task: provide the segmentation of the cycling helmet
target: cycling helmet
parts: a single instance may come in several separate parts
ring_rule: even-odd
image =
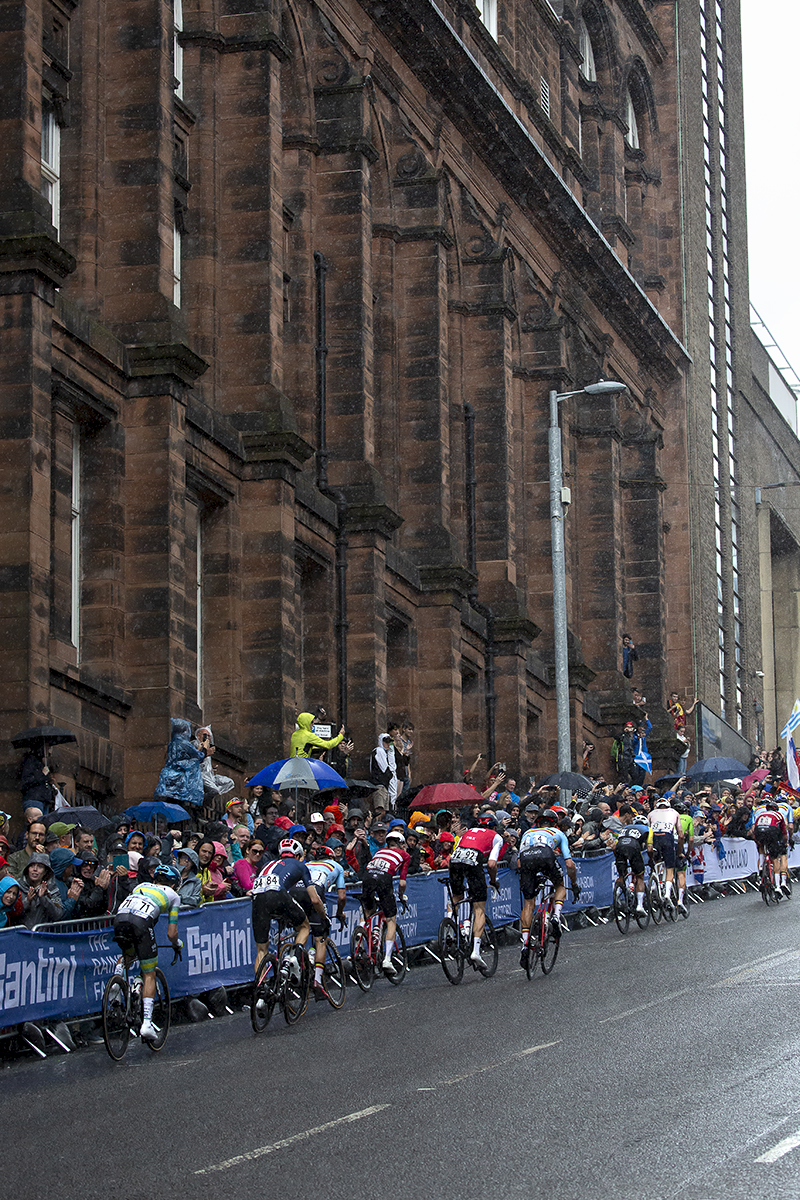
[[[497,823],[495,816],[491,813],[486,813],[484,814],[480,814],[477,820],[477,825],[480,827],[485,827],[493,829],[496,829]]]
[[[553,809],[545,809],[542,813],[539,819],[543,823],[558,826],[559,820],[559,814]]]
[[[304,853],[304,849],[300,842],[292,838],[285,838],[279,844],[279,853],[281,857],[285,857],[292,856],[298,859],[302,858]]]
[[[403,845],[406,845],[406,838],[399,828],[390,829],[386,836],[387,843],[391,841],[397,842]]]
[[[333,848],[327,844],[318,844],[315,849],[317,859],[328,857],[333,857]]]
[[[559,820],[568,815],[567,809],[560,805],[551,805],[551,811],[554,812]]]
[[[181,885],[181,875],[177,868],[169,864],[163,864],[156,869],[153,878],[153,882],[166,884],[174,889]]]

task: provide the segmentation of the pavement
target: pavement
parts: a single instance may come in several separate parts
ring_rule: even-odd
[[[16,1060],[1,1072],[4,1194],[17,1200],[89,1200],[114,1194],[132,1200],[164,1194],[205,1199],[264,1195],[300,1200],[332,1195],[355,1200],[435,1194],[437,1200],[552,1197],[564,1200],[753,1200],[800,1197],[800,1027],[795,1012],[800,996],[800,898],[770,909],[753,892],[692,908],[690,918],[620,936],[613,924],[565,935],[553,974],[526,980],[515,947],[501,948],[499,972],[489,981],[467,969],[461,986],[452,987],[437,966],[413,970],[398,989],[382,979],[365,996],[352,986],[340,1013],[314,1002],[296,1027],[276,1015],[262,1036],[253,1035],[246,1012],[198,1025],[174,1026],[162,1053],[153,1054],[135,1040],[122,1064],[112,1063],[101,1046],[43,1060]]]

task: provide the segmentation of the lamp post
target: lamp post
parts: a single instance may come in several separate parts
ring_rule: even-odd
[[[554,389],[549,392],[550,418],[548,439],[549,459],[552,571],[553,579],[554,641],[557,725],[558,772],[567,772],[572,770],[570,724],[565,552],[564,525],[565,509],[569,502],[563,484],[561,432],[558,415],[558,403],[565,399],[579,394],[598,395],[616,394],[627,390],[626,385],[612,381],[601,381],[561,395]]]

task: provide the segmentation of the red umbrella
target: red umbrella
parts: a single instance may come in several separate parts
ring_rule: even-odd
[[[769,769],[761,768],[754,771],[744,778],[741,785],[742,789],[746,791],[748,788],[752,787],[754,783],[762,780],[769,775]]]
[[[471,785],[460,783],[451,782],[428,785],[420,789],[412,801],[414,809],[436,808],[473,803],[481,799],[480,793]]]

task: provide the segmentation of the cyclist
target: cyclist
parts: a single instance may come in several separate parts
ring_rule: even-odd
[[[650,834],[650,826],[636,811],[631,804],[623,804],[619,810],[619,817],[622,824],[614,850],[615,859],[618,875],[624,881],[629,864],[633,874],[637,908],[641,912],[645,912],[644,854]]]
[[[138,884],[122,902],[114,919],[114,938],[122,952],[127,965],[138,957],[142,976],[143,1020],[139,1034],[143,1040],[152,1041],[158,1038],[160,1032],[152,1021],[156,989],[155,974],[158,958],[155,930],[159,917],[168,912],[167,937],[177,951],[182,945],[178,937],[177,920],[181,901],[177,891],[181,881],[180,874],[175,866],[162,864],[156,869],[152,880]]]
[[[473,947],[469,959],[479,966],[487,966],[480,953],[482,936],[485,925],[485,910],[488,894],[484,866],[488,869],[492,889],[497,893],[497,866],[499,857],[504,845],[503,839],[496,831],[496,820],[490,812],[479,816],[475,825],[464,832],[450,857],[449,872],[455,913],[464,899],[466,882],[473,911]]]
[[[338,902],[336,915],[341,929],[344,925],[344,912],[346,897],[345,881],[343,868],[334,858],[332,849],[324,844],[320,844],[316,849],[317,859],[307,864],[310,875],[315,888],[320,896],[329,890],[337,889]],[[315,950],[315,964],[313,989],[315,1000],[324,1000],[329,999],[323,983],[323,971],[326,954],[326,939],[330,930],[330,920],[326,917],[324,922],[318,914],[309,914]]]
[[[649,816],[650,834],[648,844],[664,863],[666,870],[666,885],[664,903],[666,908],[672,908],[671,885],[673,881],[678,853],[682,853],[683,843],[683,831],[679,815],[667,798],[661,798]]]
[[[310,923],[306,907],[297,896],[303,890],[308,903],[319,914],[323,924],[328,920],[325,905],[318,895],[307,866],[303,863],[304,847],[294,838],[285,838],[279,844],[280,857],[267,864],[253,880],[253,932],[257,947],[255,966],[256,976],[262,960],[268,951],[269,936],[272,919],[285,920],[293,926],[295,931],[295,942],[285,960],[291,972],[297,976],[299,972],[298,949],[304,945],[310,935]]]
[[[694,821],[683,802],[676,802],[672,805],[679,816],[683,837],[683,850],[678,854],[676,863],[678,874],[678,909],[682,912],[687,912],[685,899],[686,885],[686,865],[691,863],[694,846]]]
[[[788,853],[789,845],[794,846],[794,810],[786,797],[779,791],[776,800],[778,810],[784,818],[787,829],[787,835],[782,844],[778,864],[778,870],[781,890],[787,899],[791,895],[786,880],[788,873]]]
[[[398,826],[387,831],[385,846],[377,851],[366,866],[362,891],[362,905],[366,919],[370,920],[379,907],[386,921],[386,934],[385,951],[382,967],[385,972],[393,975],[397,972],[392,962],[397,924],[397,907],[393,884],[394,876],[398,875],[400,901],[405,907],[406,901],[406,877],[411,860],[406,848],[406,839]]]
[[[520,965],[525,966],[525,951],[537,893],[543,877],[550,879],[554,886],[553,934],[560,937],[560,916],[566,893],[563,874],[556,860],[557,856],[563,856],[576,901],[580,894],[575,864],[572,858],[567,837],[559,827],[559,813],[553,809],[545,809],[535,820],[535,825],[523,834],[519,847],[520,887],[524,901],[521,917],[521,931],[523,948]],[[526,813],[535,811],[535,806],[528,806]]]
[[[787,843],[788,837],[788,828],[783,814],[774,800],[769,800],[765,805],[756,810],[754,814],[753,837],[759,852],[758,868],[760,872],[764,863],[765,853],[769,853],[775,865],[778,862]],[[776,871],[775,878],[776,890],[781,888]]]

